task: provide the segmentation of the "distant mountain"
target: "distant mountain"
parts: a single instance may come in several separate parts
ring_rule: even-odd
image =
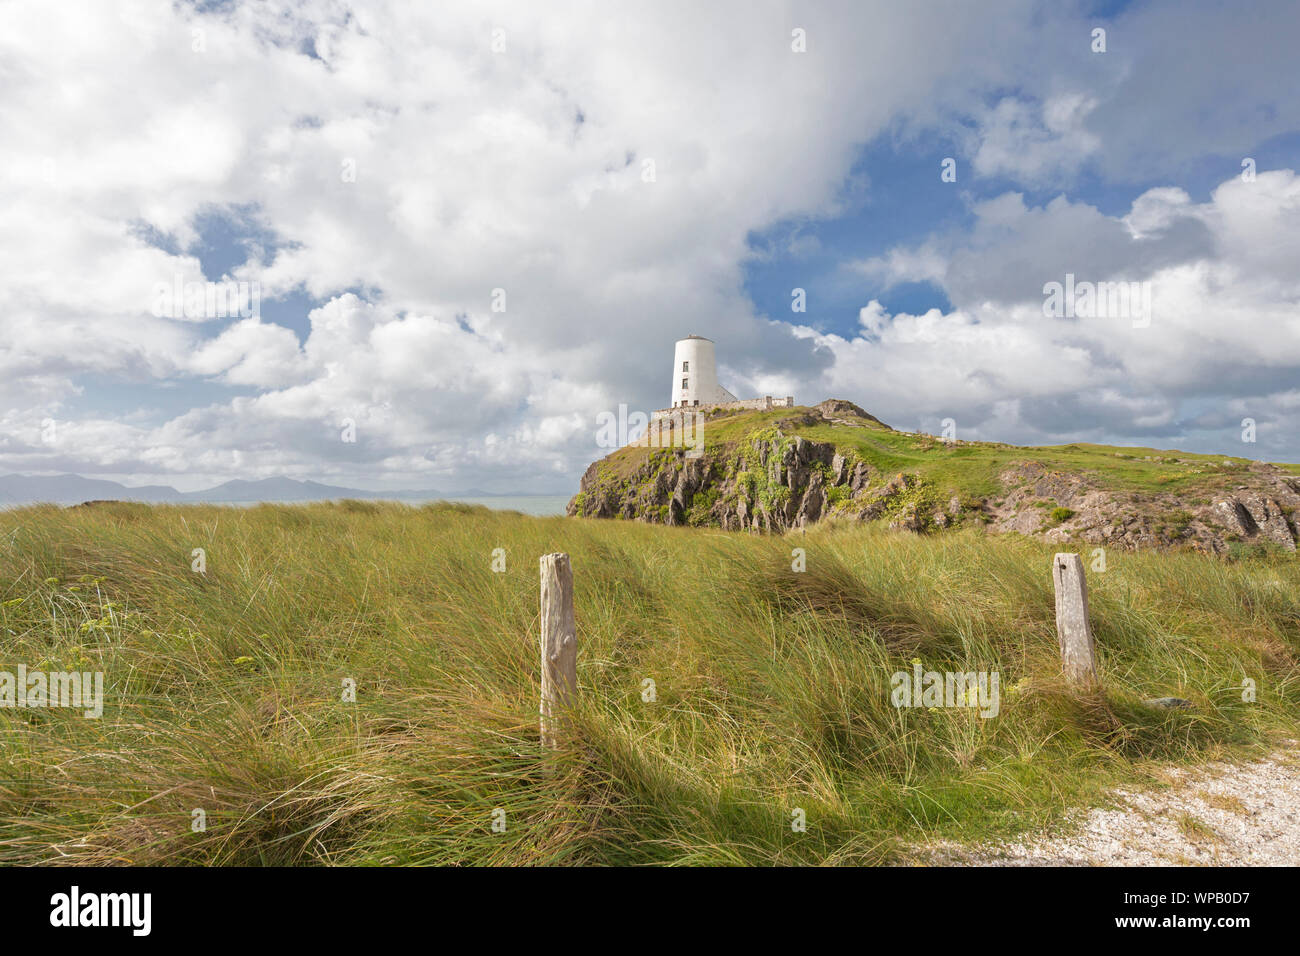
[[[303,481],[282,477],[253,480],[233,480],[225,482],[211,489],[183,494],[181,500],[189,502],[205,502],[209,503],[290,500],[326,500],[342,498],[358,498],[389,497],[392,493],[379,494],[345,487],[327,485],[312,481]],[[437,492],[429,492],[432,496],[437,497]]]
[[[213,503],[335,500],[344,498],[378,500],[424,500],[444,498],[500,497],[495,494],[477,489],[455,492],[423,490],[371,491],[280,477],[257,480],[231,480],[209,489],[183,493],[170,486],[154,485],[131,487],[110,480],[85,478],[74,474],[51,476],[27,476],[13,474],[0,477],[0,508],[41,502],[66,505],[95,500],[133,501],[151,503]]]
[[[148,502],[175,502],[183,500],[183,494],[168,486],[154,485],[129,488],[111,480],[89,479],[71,474],[53,476],[33,476],[9,475],[0,477],[0,506],[45,502],[61,504],[73,504],[89,500],[128,500]]]

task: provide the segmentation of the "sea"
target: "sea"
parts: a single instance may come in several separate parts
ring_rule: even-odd
[[[402,503],[417,507],[433,501],[445,501],[483,506],[492,510],[515,511],[534,516],[563,516],[571,496],[533,495],[518,496],[498,496],[458,498],[454,497],[427,499],[401,499]],[[250,507],[262,504],[287,505],[316,503],[321,499],[301,500],[287,500],[264,501],[220,501],[211,503],[219,506]],[[0,511],[29,506],[32,502],[0,502]],[[196,504],[201,502],[167,502],[163,504]],[[360,499],[368,501],[380,499]]]
[[[528,495],[530,496],[496,496],[476,498],[458,498],[430,499],[477,505],[481,505],[493,510],[515,511],[534,516],[556,516],[565,514],[567,505],[572,496]],[[429,503],[421,500],[406,500],[405,503],[416,505]]]

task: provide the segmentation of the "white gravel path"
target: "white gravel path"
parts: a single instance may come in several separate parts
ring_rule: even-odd
[[[934,848],[938,864],[976,866],[1098,865],[1150,866],[1191,865],[1228,866],[1300,866],[1300,742],[1287,740],[1283,748],[1266,759],[1243,765],[1215,764],[1193,770],[1175,768],[1168,771],[1170,788],[1137,792],[1119,791],[1114,794],[1118,808],[1088,810],[1079,827],[1069,827],[1061,834],[1044,833],[1013,843],[968,847],[947,844]]]

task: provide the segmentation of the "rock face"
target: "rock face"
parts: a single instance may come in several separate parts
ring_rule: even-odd
[[[1256,493],[1248,493],[1240,496],[1220,499],[1214,502],[1215,511],[1223,516],[1224,523],[1242,537],[1260,537],[1294,553],[1296,549],[1295,538],[1281,506],[1275,499]]]
[[[979,496],[956,495],[917,473],[883,471],[841,446],[789,432],[808,426],[864,429],[846,433],[870,445],[886,426],[850,402],[830,399],[810,410],[797,410],[776,425],[692,454],[681,448],[646,449],[639,457],[615,455],[589,466],[568,509],[569,515],[630,519],[672,525],[714,526],[733,531],[782,532],[825,520],[882,521],[892,530],[925,533],[978,524],[993,532],[1040,536],[1053,542],[1123,549],[1183,547],[1221,555],[1239,547],[1260,546],[1296,552],[1295,517],[1300,516],[1300,480],[1271,465],[1252,463],[1225,474],[1216,491],[1172,493],[1124,490],[1122,482],[1104,479],[1092,470],[1077,474],[1054,469],[1037,460],[1013,461],[997,475],[998,493]]]
[[[569,515],[630,518],[674,525],[716,525],[728,530],[779,532],[816,523],[832,511],[859,519],[882,518],[897,510],[901,525],[919,530],[927,524],[925,503],[907,500],[919,485],[915,476],[899,474],[887,479],[865,462],[838,453],[834,445],[770,429],[751,438],[748,442],[693,458],[681,449],[656,449],[625,477],[602,472],[602,461],[592,465],[582,477],[579,494],[568,504]],[[850,415],[869,422],[878,421],[848,402],[826,402],[832,415]]]
[[[1250,484],[1236,486],[1233,494],[1206,499],[1190,495],[1127,493],[1096,488],[1084,477],[1051,470],[1039,462],[1020,462],[999,476],[1007,494],[985,503],[992,519],[989,530],[1041,535],[1050,541],[1083,543],[1129,549],[1185,546],[1215,554],[1228,552],[1234,544],[1267,544],[1293,553],[1296,549],[1296,530],[1288,515],[1300,513],[1300,481],[1279,472],[1274,466],[1254,464],[1246,477]],[[1033,505],[1048,500],[1071,513],[1054,521],[1051,511]]]

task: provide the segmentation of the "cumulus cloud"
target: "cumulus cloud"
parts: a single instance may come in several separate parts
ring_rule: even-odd
[[[856,149],[902,111],[935,101],[944,80],[978,68],[954,23],[984,32],[981,16],[956,1],[919,14],[830,5],[793,14],[780,4],[730,9],[655,5],[603,18],[582,5],[554,9],[509,2],[429,11],[400,3],[351,10],[329,2],[235,4],[206,13],[142,1],[113,6],[83,2],[55,22],[35,4],[18,5],[7,18],[3,163],[25,173],[7,186],[3,297],[12,401],[32,416],[58,412],[91,370],[255,389],[114,437],[122,469],[150,460],[159,472],[267,472],[375,474],[396,483],[473,472],[484,463],[514,462],[502,480],[520,480],[531,466],[568,476],[594,453],[595,412],[626,400],[646,408],[662,404],[662,364],[647,361],[688,331],[706,331],[730,344],[725,358],[738,376],[755,380],[823,362],[815,350],[756,317],[739,284],[750,233],[786,216],[832,214]],[[169,322],[147,314],[149,293],[159,281],[204,279],[194,254],[197,217],[210,208],[252,209],[274,236],[274,254],[250,258],[231,277],[260,283],[264,303],[300,291],[320,301],[305,341],[268,320]],[[358,418],[357,449],[336,441],[340,417]],[[796,56],[789,39],[794,26],[808,31],[810,52]],[[924,45],[937,55],[918,70],[911,52]],[[102,469],[106,449],[82,449]],[[83,432],[68,428],[68,451]]]
[[[1172,180],[1115,217],[1066,193],[1081,171],[1177,168],[1205,149],[1150,67],[1180,6],[1160,3],[1115,18],[1108,61],[1086,54],[1087,20],[1079,9],[1008,0],[994,10],[955,0],[915,5],[660,4],[622,7],[616,17],[588,4],[349,5],[323,0],[234,3],[206,9],[136,0],[109,5],[84,0],[52,18],[39,2],[9,4],[0,41],[0,162],[10,174],[0,185],[0,465],[19,471],[69,470],[184,483],[279,474],[388,487],[479,484],[504,490],[566,490],[595,455],[596,413],[624,402],[647,411],[664,403],[671,341],[692,331],[718,339],[725,378],[737,390],[818,398],[832,390],[911,418],[952,407],[1001,436],[1120,428],[1130,408],[1134,430],[1172,428],[1182,394],[1262,395],[1294,370],[1292,348],[1261,344],[1294,326],[1295,176],[1269,171],[1198,204]],[[1020,182],[1025,191],[971,200],[972,225],[856,265],[864,279],[937,282],[949,294],[953,312],[895,316],[868,304],[858,336],[843,338],[760,317],[743,289],[753,236],[776,224],[839,217],[853,191],[891,188],[854,166],[865,144],[904,127],[936,129],[962,144],[974,173]],[[1034,303],[1043,282],[1069,272],[1152,280],[1165,310],[1146,336],[1044,322]],[[262,316],[159,317],[151,307],[157,283],[227,279],[204,246],[204,218],[221,214],[258,233],[227,278],[260,283]],[[1265,84],[1283,73],[1281,41],[1270,40],[1258,56],[1265,82],[1231,73],[1239,93],[1266,105],[1244,120],[1203,87],[1208,110],[1244,140],[1295,127],[1295,104]],[[1142,95],[1167,103],[1158,144],[1141,136]],[[1196,14],[1189,36],[1240,37],[1240,23]],[[1095,423],[1059,410],[1069,390],[1098,396]],[[828,255],[825,242],[804,235],[781,255]],[[270,318],[278,304],[309,300],[296,321]],[[129,387],[151,390],[135,407],[105,398]],[[1024,196],[1059,180],[1063,195],[1039,205]],[[57,447],[39,438],[45,420],[59,422]],[[795,27],[806,30],[807,53],[790,50]],[[355,423],[357,442],[339,440],[344,420]]]
[[[978,132],[973,135],[973,166],[981,175],[1007,175],[1023,182],[1039,184],[1073,175],[1100,149],[1102,139],[1086,127],[1086,120],[1099,104],[1096,98],[1080,92],[1056,96],[1040,104],[1016,97],[1005,97],[982,115]]]
[[[954,304],[951,313],[890,314],[875,300],[862,310],[859,335],[851,338],[801,331],[836,357],[825,377],[804,387],[867,395],[867,404],[906,428],[952,416],[970,437],[1025,441],[1112,440],[1117,436],[1199,442],[1210,447],[1231,448],[1242,414],[1270,423],[1269,436],[1260,438],[1263,453],[1294,454],[1294,384],[1300,377],[1300,277],[1291,265],[1300,231],[1299,178],[1293,170],[1262,171],[1252,183],[1236,178],[1220,185],[1207,203],[1195,204],[1180,190],[1158,188],[1138,196],[1124,216],[1107,216],[1095,208],[1057,198],[1040,207],[1028,207],[1017,193],[979,204],[970,230],[930,241],[921,251],[903,249],[862,266],[898,281],[938,277]],[[1051,317],[1044,315],[1044,285],[1071,273],[1081,281],[1149,282],[1153,306],[1149,325],[1130,317]],[[933,248],[940,244],[951,250],[945,268],[935,269]],[[1208,403],[1230,412],[1227,417],[1206,415]]]

